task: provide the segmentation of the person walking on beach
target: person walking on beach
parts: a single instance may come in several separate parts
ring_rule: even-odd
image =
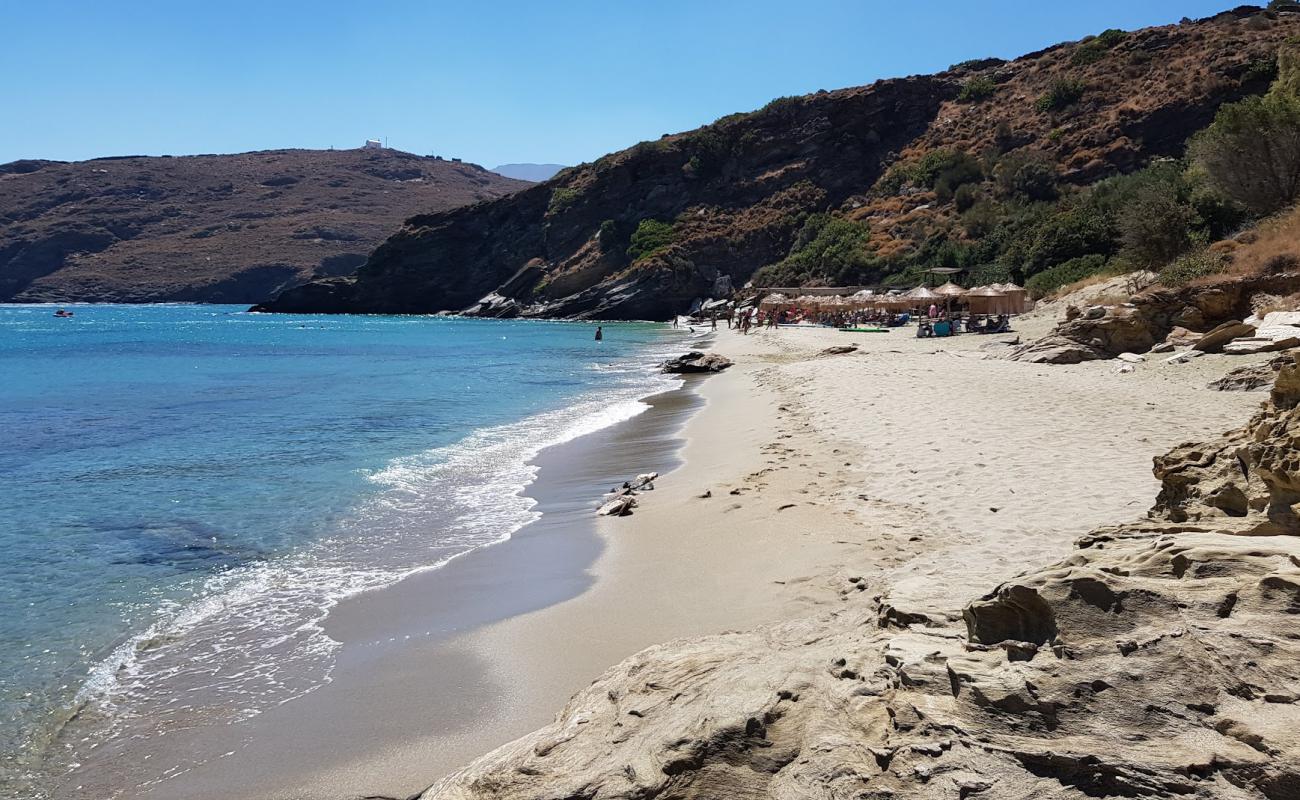
[[[599,342],[603,340],[603,328],[600,326],[598,326],[595,335],[595,341]]]
[[[717,314],[716,312],[712,315],[711,322],[711,329],[716,332],[717,328]]]

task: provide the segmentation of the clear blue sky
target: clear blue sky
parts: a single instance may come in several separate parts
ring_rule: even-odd
[[[1132,28],[1206,16],[1234,5],[1230,0],[1005,0],[1001,1],[915,0],[588,0],[444,2],[341,0],[0,0],[0,77],[0,163],[19,158],[82,159],[105,155],[228,152],[285,147],[354,147],[377,135],[399,149],[461,157],[489,166],[514,161],[577,163],[667,132],[689,129],[731,112],[757,108],[774,97],[868,83],[877,78],[931,72],[972,57],[1009,57],[1112,27]]]

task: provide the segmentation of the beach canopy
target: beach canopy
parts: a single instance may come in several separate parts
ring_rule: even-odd
[[[950,281],[932,290],[935,294],[945,297],[958,297],[966,294],[967,290]]]
[[[983,286],[970,290],[965,296],[972,313],[981,314],[1001,314],[1012,313],[1012,304],[1007,294],[1001,291],[994,286]]]
[[[990,287],[1002,292],[1007,296],[1006,304],[1007,313],[1023,313],[1030,308],[1027,290],[1013,283],[994,284]]]
[[[942,299],[942,296],[923,286],[919,286],[906,293],[904,297],[914,300],[929,300]]]
[[[913,305],[913,301],[904,295],[898,294],[887,295],[879,296],[873,301],[873,305],[878,308],[885,309],[904,309],[909,308]]]

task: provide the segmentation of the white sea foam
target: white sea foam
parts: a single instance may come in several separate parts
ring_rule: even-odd
[[[637,363],[591,365],[594,369],[627,375],[566,407],[475,432],[455,444],[396,459],[367,477],[377,491],[340,522],[335,533],[298,553],[231,570],[208,579],[193,602],[159,608],[152,626],[123,644],[91,670],[77,697],[79,704],[106,713],[89,715],[105,727],[86,734],[100,740],[115,733],[150,734],[159,728],[240,719],[307,693],[328,679],[338,645],[325,634],[322,624],[330,608],[346,597],[386,586],[414,573],[437,568],[462,554],[506,539],[539,516],[524,490],[536,477],[535,459],[542,450],[635,417],[649,407],[640,398],[681,385],[677,380],[660,376],[646,381],[653,353]]]

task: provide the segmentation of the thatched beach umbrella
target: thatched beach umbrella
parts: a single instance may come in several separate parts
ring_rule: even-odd
[[[972,313],[979,314],[998,314],[1007,313],[1007,295],[992,286],[985,286],[973,289],[967,292],[965,296]]]
[[[994,284],[992,288],[1002,292],[1007,296],[1007,303],[1008,311],[1005,313],[1012,313],[1017,314],[1026,312],[1028,309],[1028,294],[1027,290],[1013,283],[1009,282],[1008,283]]]
[[[913,300],[940,300],[942,296],[937,294],[933,291],[923,286],[919,286],[903,294],[903,297]]]
[[[950,281],[932,290],[935,294],[945,297],[956,298],[965,295],[967,291],[966,289]]]

